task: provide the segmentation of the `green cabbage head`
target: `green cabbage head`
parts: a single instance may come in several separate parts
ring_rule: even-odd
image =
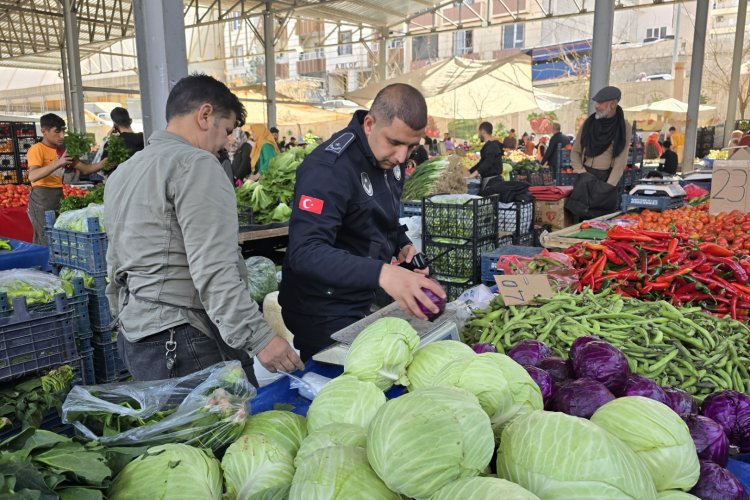
[[[327,425],[309,435],[303,442],[295,458],[295,466],[298,466],[302,459],[323,448],[334,446],[343,446],[356,447],[366,449],[367,436],[366,431],[361,427],[349,424],[336,423]]]
[[[356,447],[336,446],[323,448],[309,455],[301,461],[295,473],[289,497],[290,500],[349,500],[356,499],[379,500],[400,500],[399,495],[391,491],[374,472],[368,463],[366,453],[362,448]]]
[[[657,490],[689,490],[697,483],[700,473],[700,467],[694,442],[686,424],[678,414],[664,404],[648,398],[637,396],[629,396],[616,399],[600,407],[591,418],[592,422],[618,438],[633,450],[646,465],[652,477]]]
[[[700,498],[681,490],[664,490],[666,491],[659,492],[657,496],[657,500],[698,500]]]
[[[372,382],[383,391],[390,389],[394,384],[409,386],[409,381],[406,370],[420,341],[416,331],[404,319],[389,317],[384,317],[376,321],[363,330],[356,338],[349,349],[345,361],[345,373],[355,376],[361,380]]]
[[[493,477],[473,477],[469,478],[464,478],[450,483],[439,490],[429,500],[455,500],[459,499],[484,500],[539,500],[539,497],[518,485],[505,480]]]
[[[110,486],[108,497],[113,500],[140,500],[148,498],[167,498],[180,496],[184,498],[199,498],[209,500],[222,498],[222,477],[219,463],[210,452],[184,444],[166,444],[149,448],[146,452],[125,466]]]
[[[480,406],[475,396],[463,390],[449,387],[426,387],[391,400],[383,406],[372,421],[368,430],[367,454],[371,465],[380,478],[393,490],[412,498],[428,498],[444,486],[460,478],[476,476],[488,465],[494,451],[494,441],[489,419]]]
[[[386,398],[383,392],[373,383],[361,380],[351,375],[343,374],[324,385],[309,407],[307,418],[308,432],[313,433],[330,424],[344,423],[366,428],[376,413],[386,403]]]
[[[447,364],[459,358],[473,356],[474,352],[469,346],[461,342],[450,340],[443,340],[430,343],[420,348],[414,353],[412,362],[408,365],[407,374],[410,383],[409,388],[410,391],[431,385],[436,374]]]
[[[486,353],[467,357],[463,357],[449,363],[433,379],[433,385],[459,387],[477,396],[480,404],[490,418],[494,434],[499,437],[504,427],[514,419],[544,407],[540,389],[525,369],[506,355],[497,353]]]
[[[263,434],[278,443],[293,456],[297,453],[301,444],[307,435],[307,425],[305,417],[296,414],[288,411],[270,410],[252,416],[247,420],[242,435]]]
[[[280,444],[261,434],[243,436],[229,446],[221,462],[225,485],[225,500],[260,498],[266,500],[283,500],[287,498],[295,471],[293,463],[294,457]]]
[[[588,420],[555,412],[536,411],[515,420],[503,431],[497,457],[497,476],[520,485],[545,500],[591,500],[614,499],[650,500],[656,499],[656,490],[646,466],[636,454],[621,441]]]

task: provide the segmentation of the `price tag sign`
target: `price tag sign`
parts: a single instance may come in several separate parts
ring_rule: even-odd
[[[715,160],[713,169],[709,210],[711,214],[736,210],[746,213],[750,211],[750,161],[742,160]]]
[[[546,274],[538,274],[536,275],[495,275],[495,280],[498,286],[498,291],[501,294],[506,305],[524,305],[533,303],[534,297],[539,296],[543,298],[551,298],[554,294]]]

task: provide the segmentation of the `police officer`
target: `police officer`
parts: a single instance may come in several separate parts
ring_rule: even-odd
[[[418,301],[436,313],[436,308],[421,289],[426,288],[445,298],[445,293],[439,285],[426,277],[427,270],[414,272],[390,263],[394,257],[400,262],[410,262],[416,251],[398,221],[400,197],[404,180],[404,163],[414,148],[419,145],[427,120],[426,102],[419,91],[406,84],[394,84],[381,89],[369,111],[358,110],[347,127],[319,146],[304,160],[297,173],[294,200],[289,228],[289,243],[283,267],[279,299],[285,324],[294,335],[294,342],[304,361],[333,342],[330,335],[366,316],[374,299],[374,293],[379,285],[408,312],[421,319],[426,319],[419,309]]]

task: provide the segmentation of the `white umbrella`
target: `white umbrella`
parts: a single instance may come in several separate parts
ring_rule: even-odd
[[[648,111],[660,113],[673,113],[678,114],[683,113],[687,113],[689,104],[671,97],[663,100],[650,103],[643,111]],[[711,111],[717,109],[713,106],[705,105],[699,105],[699,112]]]

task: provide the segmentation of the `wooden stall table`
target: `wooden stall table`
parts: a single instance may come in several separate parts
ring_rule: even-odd
[[[578,243],[587,242],[597,242],[604,238],[583,239],[571,237],[581,231],[581,223],[569,227],[553,232],[546,234],[541,237],[541,244],[548,249],[559,249],[563,250]],[[623,214],[622,212],[616,212],[614,213],[605,215],[591,220],[604,221],[612,219]]]
[[[259,240],[282,237],[288,236],[290,227],[286,226],[274,228],[250,231],[239,232],[238,237],[239,244],[251,241]]]

